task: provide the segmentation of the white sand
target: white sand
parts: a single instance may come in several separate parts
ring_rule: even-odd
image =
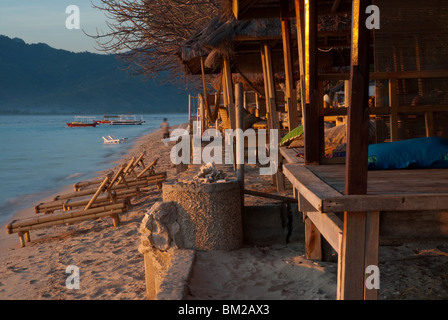
[[[121,215],[122,224],[115,229],[110,218],[82,222],[68,226],[64,225],[32,231],[31,240],[25,248],[21,248],[17,235],[6,235],[4,228],[0,235],[0,299],[21,299],[25,300],[42,299],[98,299],[102,300],[123,299],[145,299],[145,284],[143,258],[137,249],[140,239],[138,228],[145,212],[161,195],[161,191],[154,187],[147,189],[128,212]],[[247,247],[232,251],[197,252],[196,260],[190,284],[188,299],[274,299],[296,300],[336,299],[336,263],[305,260],[303,242],[266,247]],[[381,246],[380,251],[380,268],[381,274],[380,299],[448,299],[448,243],[416,243],[393,246]],[[145,150],[147,154],[147,163],[159,156],[158,171],[168,171],[168,179],[178,179],[168,157],[169,149],[164,146],[158,131],[139,139],[123,162]],[[270,177],[258,176],[258,170],[247,166],[246,179],[249,189],[268,191],[275,190],[270,184]],[[70,290],[66,288],[65,281],[69,275],[65,272],[68,265],[77,265],[80,270],[80,290]],[[269,201],[248,196],[245,201],[246,205]],[[21,211],[20,216],[35,216],[32,209]]]

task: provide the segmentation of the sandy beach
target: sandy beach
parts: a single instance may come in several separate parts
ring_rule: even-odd
[[[17,235],[7,235],[4,226],[0,235],[0,300],[145,300],[145,274],[142,254],[137,249],[140,242],[139,227],[146,210],[161,198],[162,192],[154,186],[144,189],[140,197],[134,199],[132,208],[121,216],[121,226],[113,227],[110,217],[41,229],[31,232],[31,241],[22,249]],[[233,251],[198,251],[190,280],[188,299],[193,300],[223,299],[242,300],[332,300],[336,298],[336,285],[337,263],[306,260],[303,243],[300,239],[288,243],[269,246],[247,246]],[[389,300],[400,299],[448,299],[448,244],[441,242],[399,243],[380,247],[380,281],[379,299]],[[157,171],[167,171],[168,180],[177,181],[178,175],[169,158],[170,148],[161,143],[161,134],[159,130],[139,138],[121,162],[126,163],[130,157],[146,151],[146,163],[158,158]],[[250,189],[268,192],[274,192],[270,177],[260,176],[255,166],[246,166],[246,185]],[[80,271],[80,290],[69,290],[66,286],[66,267],[76,265]],[[265,199],[246,196],[245,205],[273,201]],[[32,207],[19,213],[15,218],[35,216]],[[234,173],[230,167],[222,166],[230,178]],[[288,185],[284,195],[292,196],[292,189]],[[183,177],[196,170],[190,168],[187,172],[182,173]]]

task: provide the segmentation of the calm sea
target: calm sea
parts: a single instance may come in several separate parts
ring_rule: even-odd
[[[35,205],[43,198],[55,193],[62,187],[94,176],[97,171],[112,167],[114,161],[119,160],[132,146],[136,138],[149,133],[159,128],[161,121],[166,117],[170,125],[175,125],[188,122],[188,114],[142,114],[143,119],[147,122],[142,125],[135,125],[113,126],[104,124],[94,127],[69,128],[66,123],[74,120],[74,116],[68,115],[0,115],[0,224],[7,222],[15,212]],[[128,143],[108,145],[103,143],[103,135],[114,135],[118,138],[128,138]],[[95,115],[97,120],[103,119],[103,115]]]

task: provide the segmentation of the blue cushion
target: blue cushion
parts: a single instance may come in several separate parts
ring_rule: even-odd
[[[417,168],[448,168],[448,140],[438,137],[429,137],[427,138],[420,138],[404,140],[395,142],[383,143],[369,145],[368,154],[368,169],[394,169]]]

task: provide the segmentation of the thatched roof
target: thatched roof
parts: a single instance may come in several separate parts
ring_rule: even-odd
[[[260,43],[266,41],[274,41],[281,40],[281,25],[279,19],[263,19],[240,21],[233,18],[227,19],[220,17],[214,17],[209,24],[195,34],[192,38],[185,42],[181,53],[182,61],[187,67],[189,73],[200,73],[200,61],[201,57],[205,59],[204,64],[208,73],[217,72],[221,66],[222,59],[225,55],[233,60],[237,57],[248,54],[253,56],[254,52],[259,58],[259,53]]]

